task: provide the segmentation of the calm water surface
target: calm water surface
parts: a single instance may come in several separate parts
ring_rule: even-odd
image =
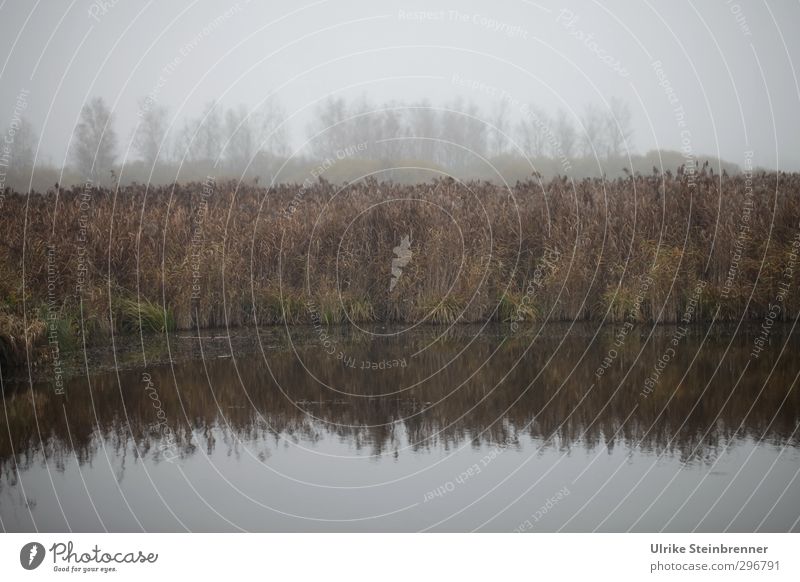
[[[5,531],[473,531],[787,531],[800,529],[798,350],[800,337],[786,328],[773,329],[768,347],[757,357],[750,355],[759,330],[656,328],[635,329],[622,336],[619,329],[548,324],[536,334],[510,335],[507,326],[367,330],[316,329],[203,332],[201,339],[181,332],[167,338],[146,338],[143,351],[134,337],[110,350],[74,355],[74,373],[60,396],[46,367],[29,380],[4,378],[0,441],[0,523]]]

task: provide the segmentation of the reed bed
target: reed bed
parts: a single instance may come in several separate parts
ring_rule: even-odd
[[[115,190],[84,186],[25,195],[5,192],[0,233],[0,335],[6,362],[19,360],[19,328],[11,322],[25,313],[29,322],[42,321],[43,309],[64,328],[85,334],[90,342],[113,331],[154,331],[225,326],[293,324],[328,325],[378,321],[447,323],[495,320],[514,324],[534,320],[602,320],[608,322],[680,322],[689,312],[691,321],[761,319],[770,315],[770,306],[781,303],[776,319],[795,319],[800,308],[796,270],[800,213],[800,174],[716,175],[705,170],[692,176],[682,171],[605,180],[533,179],[510,186],[442,179],[424,184],[406,185],[366,180],[338,187],[322,179],[313,184],[264,187],[230,181],[178,184],[161,187],[134,185]],[[405,235],[410,239],[410,259],[393,272],[398,246]]]

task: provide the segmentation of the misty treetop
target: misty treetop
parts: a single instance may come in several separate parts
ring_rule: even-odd
[[[148,97],[139,100],[135,126],[127,136],[118,137],[114,113],[100,96],[92,99],[83,106],[69,146],[66,167],[60,168],[37,159],[34,169],[36,130],[23,116],[17,121],[16,136],[7,153],[7,185],[20,190],[45,190],[56,182],[66,185],[88,182],[103,184],[140,182],[161,184],[204,179],[207,175],[280,183],[303,183],[323,176],[332,182],[350,181],[373,173],[386,180],[412,183],[447,174],[463,179],[484,179],[500,183],[526,179],[532,175],[585,177],[620,176],[623,168],[644,173],[654,166],[673,169],[682,164],[696,164],[695,160],[678,152],[633,153],[633,133],[629,106],[619,99],[611,98],[606,108],[589,103],[580,114],[561,110],[551,114],[536,105],[499,100],[487,112],[461,97],[435,106],[428,100],[376,104],[363,97],[351,101],[331,96],[316,105],[301,144],[292,144],[290,123],[282,106],[273,98],[258,107],[226,107],[216,100],[207,104],[198,116],[180,120],[173,118],[167,108]],[[715,160],[714,164],[734,173],[736,166]]]

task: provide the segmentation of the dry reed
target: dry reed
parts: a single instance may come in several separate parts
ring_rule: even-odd
[[[534,179],[505,188],[485,182],[460,183],[448,178],[417,185],[381,183],[371,179],[339,187],[322,180],[310,188],[284,184],[268,189],[234,182],[177,184],[165,187],[128,186],[118,190],[76,188],[32,195],[6,194],[0,236],[0,296],[6,316],[3,320],[4,352],[16,353],[9,316],[21,317],[23,292],[30,321],[53,296],[64,319],[83,317],[92,336],[142,327],[155,331],[222,326],[364,322],[368,321],[431,322],[521,321],[534,319],[675,322],[684,317],[698,280],[706,284],[692,312],[693,320],[763,318],[786,282],[796,289],[791,273],[800,216],[800,174],[716,175],[705,170],[694,176],[653,173],[612,180],[556,178],[546,183]],[[393,250],[406,234],[411,239],[411,257],[391,290]],[[795,318],[800,307],[800,293],[786,294],[779,319]],[[57,273],[48,288],[48,247]]]

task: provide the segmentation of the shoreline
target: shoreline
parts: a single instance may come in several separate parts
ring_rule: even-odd
[[[469,324],[487,321],[510,325],[513,331],[546,321],[598,321],[626,325],[747,320],[771,325],[800,317],[797,269],[800,262],[800,174],[764,173],[718,177],[704,168],[689,179],[684,171],[614,179],[526,181],[505,189],[489,183],[439,179],[412,186],[368,179],[338,186],[323,180],[310,184],[266,187],[216,180],[163,187],[126,186],[114,191],[91,185],[33,195],[7,194],[3,207],[9,228],[0,231],[0,365],[23,361],[27,351],[46,343],[52,361],[84,343],[96,345],[121,332],[165,332],[258,325],[313,325],[320,336],[333,324],[372,325]],[[51,214],[58,199],[58,221]]]
[[[143,351],[149,368],[220,358],[245,357],[260,353],[261,344],[266,351],[316,347],[324,353],[326,345],[312,324],[287,326],[272,325],[256,328],[252,326],[204,329],[199,337],[186,330],[163,333],[120,333],[114,335],[113,348],[111,341],[87,345],[86,352],[74,349],[60,353],[61,379],[65,382],[84,375],[87,365],[93,374],[116,370],[129,370],[143,367]],[[397,341],[445,342],[449,341],[492,342],[496,341],[526,343],[551,339],[568,332],[573,339],[597,336],[597,341],[612,344],[619,338],[619,330],[627,329],[623,323],[613,323],[552,321],[513,331],[510,324],[497,322],[475,323],[458,323],[451,325],[416,325],[407,333],[404,326],[374,323],[365,328],[370,335],[345,324],[327,325],[326,330],[336,345],[360,346]],[[637,340],[670,337],[681,329],[681,338],[708,335],[710,339],[732,338],[738,326],[739,334],[757,339],[760,328],[756,321],[746,321],[739,324],[732,322],[717,322],[710,334],[706,321],[683,326],[675,323],[637,324],[625,337]],[[53,382],[53,367],[45,348],[39,348],[39,358],[33,361],[30,372],[25,361],[14,367],[2,367],[3,385],[10,388],[45,382]],[[775,323],[776,338],[800,334],[798,329],[790,334],[794,322]]]

